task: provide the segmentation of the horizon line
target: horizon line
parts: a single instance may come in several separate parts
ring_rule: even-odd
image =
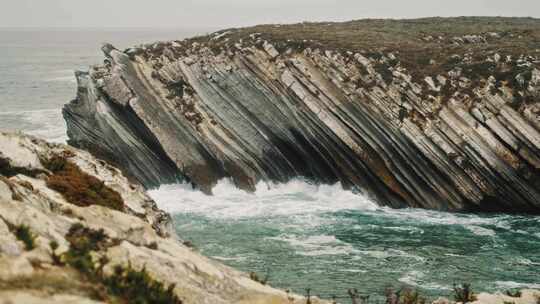
[[[438,18],[444,19],[461,18],[491,18],[524,19],[529,19],[540,20],[540,17],[528,16],[516,16],[494,15],[466,15],[444,16],[436,16],[406,17],[363,17],[351,19],[347,19],[333,20],[330,18],[326,20],[322,19],[306,20],[299,20],[287,22],[281,22],[277,21],[272,23],[265,22],[248,24],[205,26],[193,26],[171,25],[143,26],[71,26],[67,25],[55,26],[4,26],[0,25],[0,30],[75,30],[121,30],[125,31],[150,30],[187,30],[191,31],[196,30],[212,30],[214,31],[222,29],[250,27],[260,25],[269,25],[273,24],[280,25],[290,25],[302,23],[336,23],[366,20],[393,20],[395,21],[410,20],[433,19]]]

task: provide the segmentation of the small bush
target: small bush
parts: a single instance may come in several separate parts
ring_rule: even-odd
[[[386,303],[391,304],[424,304],[428,302],[425,297],[421,296],[419,291],[408,288],[403,288],[397,291],[392,290],[394,289],[388,288],[385,293],[386,299]]]
[[[73,267],[83,273],[89,275],[93,275],[95,270],[94,264],[91,257],[90,252],[106,247],[107,238],[103,230],[95,230],[84,227],[78,223],[72,226],[65,238],[70,242],[70,249],[65,253],[64,258],[65,263]]]
[[[49,245],[51,250],[51,255],[54,265],[62,265],[62,262],[60,256],[57,255],[55,251],[59,246],[59,245],[56,241],[52,241]]]
[[[47,180],[48,187],[61,193],[67,201],[75,205],[83,207],[94,205],[98,205],[121,211],[124,211],[124,203],[119,193],[108,187],[100,180],[84,172],[75,164],[69,161],[63,156],[56,155],[47,160],[43,161],[44,166],[53,173]]]
[[[145,246],[148,248],[153,250],[157,250],[158,249],[158,245],[157,242],[152,242],[147,245]]]
[[[521,297],[522,294],[520,290],[514,290],[516,291],[508,290],[506,291],[506,295],[507,295],[511,297],[515,297],[517,298]]]
[[[402,292],[401,301],[402,304],[424,304],[426,303],[426,299],[420,295],[420,294],[417,290],[413,290],[407,289]]]
[[[460,286],[454,285],[454,298],[456,302],[467,303],[475,301],[477,299],[472,290],[470,284],[465,283]]]
[[[31,231],[29,227],[25,225],[19,225],[21,226],[14,227],[13,231],[17,239],[23,242],[26,250],[31,250],[35,248],[35,236]]]
[[[131,303],[135,303],[144,304],[148,303],[157,304],[179,304],[183,302],[173,293],[175,285],[173,284],[166,288],[164,284],[153,279],[144,268],[140,271],[136,271],[131,266],[125,267],[117,266],[115,269],[114,274],[103,281],[107,288],[110,294],[117,296]]]
[[[107,300],[107,302],[118,303],[154,304],[166,303],[179,304],[183,302],[173,293],[174,285],[172,285],[167,288],[162,283],[152,279],[145,269],[138,271],[134,270],[131,266],[125,267],[117,266],[112,276],[108,277],[104,277],[102,271],[102,266],[107,263],[107,258],[103,256],[100,260],[101,267],[97,267],[92,259],[91,252],[96,251],[103,251],[108,247],[114,245],[114,240],[109,239],[103,230],[93,230],[78,223],[72,225],[66,236],[70,244],[70,249],[62,256],[65,263],[79,271],[91,282],[107,290],[106,294],[99,293],[95,298]],[[53,252],[59,245],[54,242],[50,245]]]
[[[268,275],[263,279],[262,279],[254,272],[250,272],[249,277],[250,275],[250,279],[263,285],[266,285],[268,280]]]

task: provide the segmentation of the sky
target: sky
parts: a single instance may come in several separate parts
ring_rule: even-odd
[[[411,18],[431,16],[521,16],[540,17],[540,0],[324,0],[0,0],[0,27],[59,27],[84,28],[222,28],[252,25],[266,23],[289,23],[305,21],[340,21],[365,18]]]

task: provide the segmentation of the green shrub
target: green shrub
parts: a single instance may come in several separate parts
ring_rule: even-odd
[[[467,303],[475,301],[477,299],[472,290],[470,284],[465,283],[460,286],[454,285],[454,298],[456,302]]]
[[[257,282],[263,285],[265,285],[268,283],[270,276],[270,274],[268,270],[264,278],[260,278],[257,273],[251,271],[249,275],[252,280]]]
[[[130,266],[126,267],[116,266],[114,270],[114,274],[103,281],[107,288],[110,294],[114,295],[126,300],[130,303],[143,304],[149,303],[156,304],[179,304],[183,302],[173,293],[175,285],[173,284],[167,287],[162,283],[154,280],[144,268],[140,271],[136,271]]]
[[[35,248],[35,236],[31,231],[29,227],[25,225],[21,225],[14,227],[13,232],[18,240],[22,241],[24,243],[26,251],[27,250],[31,250]]]
[[[394,289],[388,288],[385,293],[386,299],[386,303],[397,304],[424,304],[428,302],[425,297],[421,296],[420,291],[408,288],[403,288],[397,291],[392,290]]]
[[[67,201],[75,205],[83,207],[94,205],[98,205],[121,211],[124,211],[124,203],[119,193],[108,187],[100,180],[84,172],[75,164],[67,160],[65,156],[56,155],[42,162],[45,167],[53,173],[47,180],[47,186],[52,189],[60,192]]]
[[[416,290],[405,289],[402,293],[401,296],[401,302],[399,303],[406,304],[424,304],[426,303],[426,299],[420,295],[420,293]]]
[[[51,250],[51,255],[54,265],[62,265],[62,262],[60,256],[57,255],[55,251],[59,246],[59,244],[55,241],[51,241],[49,245]]]
[[[522,294],[520,290],[514,290],[516,291],[508,290],[506,291],[506,295],[507,295],[511,297],[515,297],[517,298],[521,297]]]
[[[179,304],[183,302],[174,294],[173,290],[175,286],[172,285],[166,288],[163,283],[157,281],[152,278],[145,269],[138,271],[134,270],[131,266],[126,267],[116,266],[113,275],[105,278],[102,272],[102,267],[108,262],[106,256],[100,259],[100,267],[96,267],[91,254],[94,251],[103,251],[115,244],[114,240],[109,239],[103,230],[96,230],[85,227],[79,223],[72,225],[66,236],[70,244],[69,250],[64,254],[63,259],[65,263],[81,272],[91,282],[107,290],[105,294],[98,294],[97,298],[115,303],[155,304],[166,303]],[[58,247],[51,242],[51,249]]]
[[[94,263],[93,262],[91,254],[90,256],[91,251],[95,251],[106,247],[107,238],[103,230],[95,230],[84,227],[78,223],[72,226],[65,238],[70,242],[70,249],[64,255],[64,259],[65,263],[73,267],[83,273],[89,275],[93,275],[95,271]]]

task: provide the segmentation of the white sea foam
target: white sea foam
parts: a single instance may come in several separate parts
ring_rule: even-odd
[[[478,236],[495,236],[496,234],[497,233],[493,230],[486,228],[474,225],[465,225],[464,227],[470,231],[474,234]]]
[[[523,283],[511,281],[496,281],[495,284],[498,288],[505,289],[524,288],[540,289],[540,283]]]
[[[393,209],[384,207],[381,215],[387,217],[395,218],[399,221],[405,222],[412,221],[416,223],[435,225],[459,225],[464,227],[474,233],[480,235],[492,235],[496,232],[481,226],[492,226],[504,229],[512,229],[505,221],[509,218],[503,217],[483,217],[473,214],[464,214],[443,212],[420,209]]]
[[[335,238],[335,236],[327,235],[304,236],[288,235],[283,235],[276,237],[269,237],[265,239],[286,242],[295,249],[297,254],[307,256],[339,255],[345,255],[358,252],[352,246]]]
[[[420,287],[425,289],[434,290],[451,290],[451,287],[449,286],[444,285],[432,282],[424,282],[423,279],[425,275],[423,272],[417,271],[410,271],[400,278],[397,280],[407,285],[416,287]]]
[[[217,260],[224,261],[235,261],[237,262],[246,260],[246,257],[240,256],[230,257],[216,256],[212,256],[212,258]]]
[[[257,184],[255,193],[249,193],[237,188],[228,180],[221,180],[213,189],[213,196],[206,195],[186,184],[163,185],[158,189],[148,192],[161,208],[171,213],[185,213],[201,215],[211,218],[229,219],[286,216],[317,214],[321,214],[343,210],[368,210],[372,211],[378,208],[374,202],[365,197],[343,189],[339,184],[333,185],[314,185],[299,179],[296,179],[284,184],[268,184],[261,182]]]
[[[398,257],[403,258],[421,263],[426,262],[426,258],[406,252],[401,250],[389,248],[384,250],[357,250],[356,252],[361,254],[355,258],[362,259],[365,255],[374,258],[380,259],[384,259],[390,257]]]

